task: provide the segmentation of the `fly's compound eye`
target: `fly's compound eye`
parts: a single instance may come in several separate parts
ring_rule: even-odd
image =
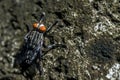
[[[44,32],[46,31],[46,28],[42,23],[39,27],[39,31]]]
[[[33,23],[33,28],[36,28],[34,29],[38,28],[39,23]]]
[[[45,32],[46,30],[46,28],[43,24],[35,23],[33,24],[33,28],[37,29],[41,32]]]

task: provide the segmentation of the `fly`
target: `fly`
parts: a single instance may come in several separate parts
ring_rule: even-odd
[[[46,53],[43,53],[44,37],[47,33],[48,32],[52,29],[52,27],[56,25],[58,22],[58,20],[53,23],[50,27],[46,28],[44,24],[42,22],[45,16],[45,13],[42,13],[40,20],[40,21],[33,24],[33,30],[30,31],[25,35],[24,40],[24,44],[22,48],[21,49],[20,53],[15,56],[14,66],[15,65],[19,65],[21,69],[22,74],[23,73],[26,73],[26,71],[30,66],[35,65],[35,66],[38,70],[40,74],[41,75],[43,71],[42,71],[40,62],[41,62],[42,59],[45,54],[50,50],[56,47],[65,47],[65,45],[63,44],[52,44],[45,47],[47,48],[46,51],[47,49]]]

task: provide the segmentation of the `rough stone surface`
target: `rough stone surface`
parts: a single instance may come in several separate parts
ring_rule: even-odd
[[[48,26],[53,23],[55,19],[60,19],[61,21],[58,25],[53,28],[49,34],[52,37],[47,37],[45,38],[46,42],[44,43],[48,44],[51,43],[50,38],[55,42],[58,43],[64,43],[67,45],[67,49],[59,48],[50,51],[44,58],[43,63],[42,61],[43,65],[44,74],[40,80],[119,80],[120,78],[120,72],[118,72],[120,69],[120,13],[120,0],[0,0],[0,80],[26,80],[26,79],[22,74],[18,74],[15,72],[19,71],[12,67],[12,61],[14,57],[13,56],[18,52],[20,48],[23,43],[23,39],[28,30],[32,30],[32,23],[38,20],[41,13],[41,12],[45,12],[46,13],[46,17],[44,23],[47,27]],[[34,80],[39,80],[40,77],[37,73],[34,78]]]

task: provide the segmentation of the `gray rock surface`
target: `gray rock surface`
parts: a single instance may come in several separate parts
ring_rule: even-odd
[[[46,18],[44,22],[45,25],[48,26],[53,23],[55,19],[60,19],[61,21],[58,25],[53,28],[49,34],[56,43],[64,43],[67,45],[67,49],[59,48],[52,50],[44,57],[43,64],[44,75],[42,76],[43,80],[119,80],[120,78],[120,71],[119,73],[120,67],[120,31],[120,0],[0,0],[0,80],[26,80],[26,79],[22,74],[18,74],[15,72],[19,71],[12,67],[12,61],[14,57],[13,57],[19,50],[23,42],[24,37],[28,30],[28,29],[32,30],[32,23],[33,23],[38,20],[41,13],[41,12],[45,12],[46,14]],[[49,44],[50,42],[49,38],[46,37],[45,40],[46,40],[45,44]],[[39,80],[39,76],[37,73],[33,80]]]

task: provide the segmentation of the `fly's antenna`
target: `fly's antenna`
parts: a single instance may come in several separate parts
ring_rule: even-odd
[[[39,24],[44,20],[45,16],[45,12],[42,12],[41,16],[40,17]]]
[[[51,26],[52,27],[56,25],[60,20],[57,19]]]

